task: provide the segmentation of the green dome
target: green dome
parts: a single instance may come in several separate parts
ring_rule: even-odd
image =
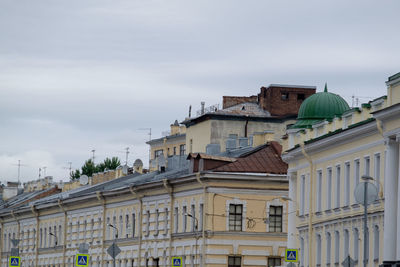
[[[310,96],[304,101],[300,107],[296,124],[291,128],[306,128],[319,121],[327,119],[329,120],[334,118],[335,116],[339,116],[343,114],[346,110],[350,109],[347,103],[343,98],[336,94],[330,93],[327,90],[327,86],[326,84],[324,92],[320,92]]]

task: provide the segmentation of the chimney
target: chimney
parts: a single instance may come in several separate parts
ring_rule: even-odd
[[[201,115],[203,115],[205,111],[205,103],[203,100],[201,103]]]

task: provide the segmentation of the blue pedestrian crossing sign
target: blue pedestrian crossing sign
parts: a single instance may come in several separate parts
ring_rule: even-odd
[[[288,262],[298,262],[298,254],[299,254],[297,249],[286,249],[285,252],[285,261]]]
[[[182,257],[172,257],[172,267],[182,267]]]
[[[11,256],[10,258],[9,256],[9,267],[20,267],[21,265],[21,261],[20,257],[15,256]]]
[[[87,254],[77,254],[76,257],[76,263],[75,265],[79,267],[88,267],[89,265],[89,255]]]

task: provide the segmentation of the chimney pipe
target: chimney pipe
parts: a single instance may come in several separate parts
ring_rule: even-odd
[[[205,112],[205,103],[203,100],[201,103],[201,114],[202,116]]]

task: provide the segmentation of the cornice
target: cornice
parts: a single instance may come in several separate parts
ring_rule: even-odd
[[[349,143],[355,140],[378,133],[376,121],[372,121],[366,124],[340,132],[334,135],[328,136],[327,137],[305,145],[305,151],[308,153],[315,153],[330,149],[332,147],[344,144]],[[299,147],[282,155],[283,160],[288,163],[301,157],[303,157],[301,147]]]

